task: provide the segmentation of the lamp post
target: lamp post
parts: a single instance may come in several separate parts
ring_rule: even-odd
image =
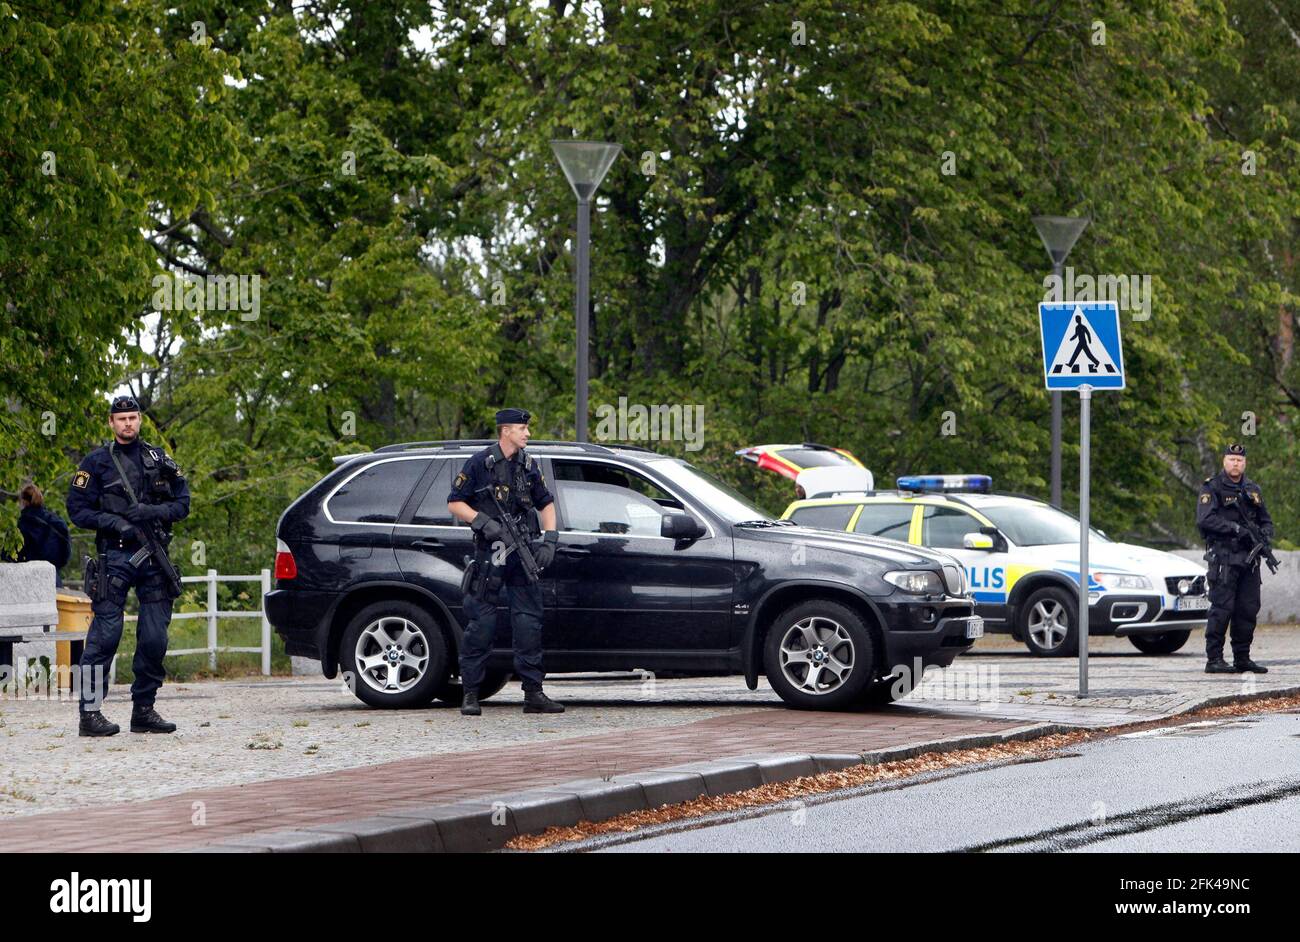
[[[552,141],[551,146],[578,200],[577,236],[575,244],[576,314],[577,353],[576,374],[576,429],[578,442],[587,442],[588,391],[590,200],[622,148],[619,144],[576,140],[572,141]]]
[[[1053,275],[1060,281],[1064,262],[1078,238],[1090,222],[1088,217],[1040,216],[1031,217],[1052,262]],[[1051,412],[1050,503],[1057,508],[1061,508],[1061,453],[1062,393],[1054,390],[1051,394]]]

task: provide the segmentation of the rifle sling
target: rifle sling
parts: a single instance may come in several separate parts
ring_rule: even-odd
[[[122,481],[125,490],[131,501],[132,506],[138,505],[139,501],[133,489],[123,466],[115,450],[116,442],[115,441],[109,445],[109,451],[110,457]]]

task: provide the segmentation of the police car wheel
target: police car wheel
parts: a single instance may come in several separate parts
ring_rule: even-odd
[[[792,607],[779,615],[769,627],[764,647],[764,665],[768,682],[783,700],[792,707],[808,709],[839,709],[855,705],[872,679],[874,666],[874,648],[870,634],[858,614],[845,606],[828,600],[812,600]]]
[[[1045,587],[1032,593],[1019,608],[1019,615],[1021,634],[1030,652],[1038,656],[1074,656],[1078,650],[1078,630],[1077,601],[1065,590],[1055,587]]]
[[[395,601],[374,603],[359,611],[344,630],[340,644],[339,661],[351,688],[358,698],[372,706],[388,708],[410,708],[430,703],[438,687],[446,681],[448,670],[445,640],[432,615],[424,608],[408,602]]]
[[[1131,635],[1130,640],[1137,649],[1143,653],[1155,655],[1171,654],[1183,647],[1190,637],[1191,631],[1170,631],[1156,634],[1140,635]]]
[[[508,671],[487,670],[478,691],[479,700],[483,701],[500,692],[510,679],[511,675]],[[459,679],[453,680],[449,679],[435,695],[436,700],[455,706],[460,706],[463,700],[463,687]]]

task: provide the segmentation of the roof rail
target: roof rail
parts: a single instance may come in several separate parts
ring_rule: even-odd
[[[460,440],[435,440],[398,443],[385,446],[375,449],[373,453],[386,453],[423,448],[431,448],[448,446],[477,445],[487,446],[493,444],[496,440],[482,439],[462,439]]]
[[[399,443],[376,448],[373,453],[388,453],[427,448],[474,446],[486,447],[496,443],[496,439],[457,439],[453,440],[434,440]],[[588,452],[609,453],[615,448],[648,452],[651,450],[640,446],[617,444],[609,446],[588,442],[582,442],[551,440],[534,440],[529,442],[529,447],[552,447],[556,446],[573,448]]]

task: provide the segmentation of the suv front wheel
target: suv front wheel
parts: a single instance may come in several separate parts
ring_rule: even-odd
[[[795,708],[832,710],[850,707],[857,702],[872,679],[874,667],[874,649],[870,634],[859,615],[844,605],[821,599],[798,604],[781,613],[769,628],[764,648],[765,673],[771,686],[786,703]]]
[[[448,662],[445,640],[433,617],[426,609],[406,601],[375,602],[363,608],[349,622],[342,635],[339,653],[339,662],[353,691],[359,699],[372,706],[387,708],[409,708],[427,705],[448,679]]]
[[[1078,630],[1077,601],[1063,589],[1055,587],[1044,587],[1033,592],[1020,607],[1018,615],[1021,633],[1030,652],[1038,656],[1072,656],[1078,653]]]

